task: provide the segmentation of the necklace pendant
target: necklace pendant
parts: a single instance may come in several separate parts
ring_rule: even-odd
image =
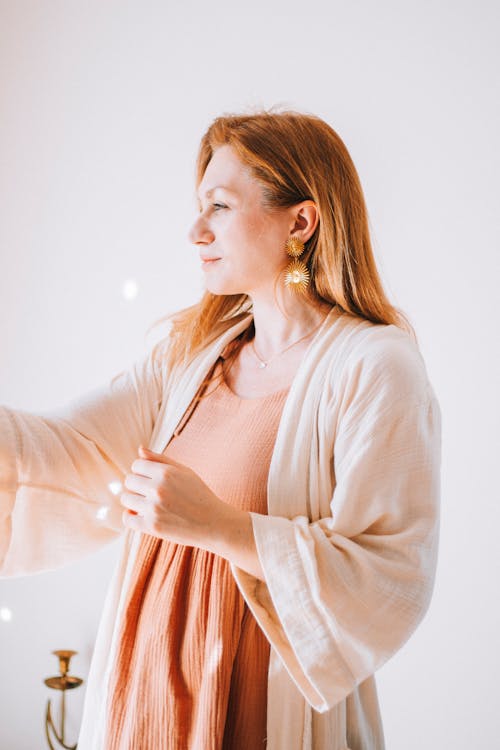
[[[266,367],[267,365],[268,364],[262,361],[260,361],[259,364],[259,368],[262,369]]]

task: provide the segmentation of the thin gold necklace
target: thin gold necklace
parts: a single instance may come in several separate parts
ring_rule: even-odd
[[[257,353],[254,343],[254,339],[251,340],[250,344],[255,356],[259,363],[259,368],[262,369],[266,367],[271,361],[285,352],[311,335],[320,328],[324,321],[322,320],[318,326],[308,333],[300,338],[289,345],[284,349],[277,353],[267,360],[263,360]]]

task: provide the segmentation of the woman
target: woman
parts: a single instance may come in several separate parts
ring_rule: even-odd
[[[320,118],[291,111],[216,118],[200,143],[197,186],[200,212],[189,234],[202,259],[207,290],[199,304],[171,316],[169,333],[141,361],[57,414],[36,415],[0,408],[4,576],[52,568],[87,552],[126,529],[122,556],[107,598],[89,677],[79,749],[233,748],[379,750],[384,744],[373,673],[408,639],[428,608],[433,583],[437,548],[440,457],[440,410],[410,325],[385,297],[373,257],[362,190],[351,158],[338,135]],[[118,504],[110,489],[118,478],[122,484],[119,530],[115,521]]]

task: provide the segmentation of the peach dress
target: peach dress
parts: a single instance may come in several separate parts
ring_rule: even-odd
[[[266,746],[267,682],[270,646],[239,591],[227,560],[207,551],[143,535],[128,595],[117,658],[112,679],[106,750],[257,750]],[[245,399],[235,395],[223,379],[217,387],[209,386],[201,401],[187,411],[164,452],[167,456],[192,468],[219,498],[243,510],[267,514],[267,477],[280,417],[289,387],[264,397]],[[214,364],[214,374],[221,372],[221,359]]]

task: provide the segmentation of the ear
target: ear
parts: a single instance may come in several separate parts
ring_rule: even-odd
[[[319,223],[319,212],[315,203],[311,200],[307,200],[295,205],[291,208],[292,218],[291,233],[299,237],[305,244],[314,233]]]

